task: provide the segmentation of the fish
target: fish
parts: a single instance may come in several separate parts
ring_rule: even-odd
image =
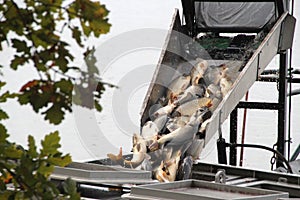
[[[182,163],[179,166],[176,179],[179,180],[186,180],[190,178],[191,177],[193,162],[193,158],[191,156],[187,156],[183,159]]]
[[[122,147],[120,147],[119,153],[118,155],[110,154],[112,153],[107,154],[107,157],[111,159],[112,163],[116,164],[129,168],[135,168],[139,166],[144,160],[146,156],[147,151],[146,142],[140,135],[136,134],[134,134],[133,137],[133,147],[132,152],[133,150],[133,156],[131,160],[130,161],[125,159],[124,158],[122,154]]]
[[[192,143],[189,147],[186,152],[186,154],[190,156],[195,160],[199,158],[201,152],[202,152],[204,145],[204,139],[194,139],[192,142]]]
[[[153,120],[151,121],[153,121],[161,116],[165,115],[169,115],[173,110],[176,106],[175,104],[170,101],[169,101],[168,105],[165,106],[159,109],[152,114],[150,118]]]
[[[123,158],[122,147],[120,147],[119,152],[117,155],[110,153],[107,154],[107,156],[111,161],[113,166],[114,165],[118,165],[122,166],[124,165],[124,161],[125,159]]]
[[[205,96],[211,98],[217,98],[222,99],[221,87],[219,85],[211,84],[206,88],[206,92]]]
[[[147,143],[150,142],[150,144],[152,140],[157,137],[159,130],[157,126],[154,122],[150,121],[147,121],[143,126],[141,131],[141,135]]]
[[[181,105],[189,101],[197,98],[201,98],[204,97],[206,90],[205,86],[197,84],[198,85],[192,85],[187,88],[182,95],[180,95],[176,101],[173,103],[176,105]]]
[[[171,83],[168,87],[167,94],[166,93],[167,99],[167,100],[172,102],[177,99],[178,95],[179,95],[184,92],[186,88],[190,85],[191,77],[190,75],[184,75],[180,76],[173,81]]]
[[[179,116],[191,116],[197,110],[200,108],[206,107],[210,107],[213,105],[211,104],[212,100],[211,99],[207,97],[202,97],[204,98],[200,98],[192,100],[187,102],[182,105],[181,105],[177,108],[175,110],[172,114],[172,117]]]
[[[198,134],[200,137],[205,135],[205,132],[207,127],[211,121],[211,119],[206,119],[200,126],[198,133]]]
[[[166,161],[162,161],[160,166],[156,169],[154,173],[157,180],[161,182],[171,182],[175,181],[177,173],[179,163],[181,155],[180,150],[175,157],[171,159]]]
[[[222,78],[220,80],[220,84],[221,92],[223,96],[223,97],[228,93],[231,88],[233,84],[233,79],[229,74],[229,70],[230,69],[226,68],[222,71]]]
[[[155,119],[153,123],[155,124],[158,130],[158,132],[163,132],[164,129],[166,124],[169,119],[168,115],[166,114],[164,115],[162,115]]]
[[[145,140],[140,135],[136,134],[134,134],[133,137],[133,150],[132,148],[133,155],[132,159],[130,161],[126,160],[124,162],[125,167],[129,167],[134,168],[141,164],[144,160],[146,156],[147,150],[147,145]]]
[[[223,95],[221,91],[221,89],[219,85],[211,84],[207,87],[205,96],[211,98],[212,100],[210,110],[213,111],[217,108],[220,102],[222,101]]]
[[[171,132],[186,125],[190,119],[190,116],[180,116],[172,118],[171,118],[166,125],[166,128]]]
[[[164,147],[165,148],[172,148],[172,151],[175,152],[179,150],[180,150],[183,154],[192,142],[195,137],[196,133],[198,132],[200,123],[202,123],[204,117],[206,118],[208,113],[210,112],[207,107],[202,109],[198,109],[193,115],[190,119],[190,121],[183,127],[179,128],[172,132],[168,134],[163,136],[159,139],[158,140],[153,142],[149,147],[150,151],[154,151],[161,148],[163,145]]]
[[[223,64],[219,66],[211,66],[207,69],[205,74],[203,78],[205,83],[206,83],[206,85],[214,84],[217,85],[219,84],[220,80],[222,77],[222,72],[225,66],[225,64]]]
[[[208,68],[208,63],[207,61],[202,59],[198,59],[196,65],[192,68],[191,73],[191,80],[192,84],[196,85],[197,83],[198,85],[199,80],[204,77],[204,75],[206,71]]]

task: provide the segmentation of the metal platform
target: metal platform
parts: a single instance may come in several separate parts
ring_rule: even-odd
[[[122,196],[124,199],[139,200],[164,199],[170,199],[179,200],[183,199],[196,200],[207,199],[205,200],[214,199],[241,199],[256,199],[275,200],[281,198],[287,198],[289,193],[253,188],[249,188],[223,184],[217,183],[212,183],[203,181],[195,180],[186,180],[184,181],[179,181],[171,183],[162,183],[140,186],[136,186],[132,188],[130,194],[126,194]]]

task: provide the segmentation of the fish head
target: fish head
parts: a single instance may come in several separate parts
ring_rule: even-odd
[[[156,171],[155,176],[156,179],[161,182],[170,182],[175,181],[177,173],[178,166],[180,158],[180,156],[176,156],[176,158],[166,161],[162,161],[161,164]]]

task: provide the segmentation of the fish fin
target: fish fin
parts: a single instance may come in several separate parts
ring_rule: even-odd
[[[209,108],[213,106],[212,100],[210,99],[206,104],[205,106],[208,108]]]
[[[122,147],[120,147],[119,154],[116,155],[111,153],[108,153],[107,156],[109,158],[114,162],[117,162],[122,160],[123,158]]]

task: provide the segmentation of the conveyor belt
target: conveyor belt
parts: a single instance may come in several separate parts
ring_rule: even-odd
[[[224,122],[243,96],[254,83],[272,59],[276,56],[278,52],[283,51],[291,47],[293,32],[282,31],[285,29],[293,29],[296,20],[286,12],[282,15],[263,37],[261,43],[250,57],[245,60],[235,60],[238,62],[244,62],[244,66],[238,76],[231,89],[227,94],[213,113],[210,123],[206,130],[205,141],[207,143],[217,131],[220,125]],[[166,92],[166,88],[178,73],[184,73],[184,70],[188,70],[192,66],[179,67],[182,57],[186,55],[183,51],[187,43],[192,41],[179,32],[181,24],[178,11],[176,9],[170,31],[167,37],[165,46],[167,50],[163,50],[151,84],[146,95],[142,109],[141,126],[149,119],[149,109],[163,97]],[[211,60],[210,63],[214,63],[227,62],[221,60]],[[187,57],[183,59],[188,59],[188,54]]]

